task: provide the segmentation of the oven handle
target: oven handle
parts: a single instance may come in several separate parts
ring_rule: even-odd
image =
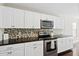
[[[54,47],[56,47],[52,49],[51,47],[52,50],[56,50],[57,48],[57,42],[58,41],[54,40]],[[51,42],[51,40],[46,40],[46,42]]]
[[[58,41],[54,40],[54,48],[52,49],[51,47],[51,50],[56,50],[57,48],[57,42]],[[45,45],[46,47],[46,42],[51,42],[51,40],[45,40],[44,43],[45,41]]]

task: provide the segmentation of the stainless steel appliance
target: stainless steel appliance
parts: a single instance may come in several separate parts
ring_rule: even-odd
[[[43,40],[44,44],[43,43],[44,51],[44,56],[57,56],[57,42],[56,39],[58,38],[51,38],[51,35],[47,34],[42,34],[40,35],[39,33],[39,40]]]
[[[53,40],[49,39],[51,40],[44,40],[44,55],[47,56],[57,56],[57,43],[55,39]]]
[[[52,29],[54,25],[53,22],[54,21],[46,20],[41,20],[40,24],[41,23],[40,25],[42,30],[43,29]]]

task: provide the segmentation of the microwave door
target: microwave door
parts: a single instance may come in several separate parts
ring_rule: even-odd
[[[52,29],[53,27],[53,22],[51,21],[47,21],[43,20],[45,21],[41,21],[41,28],[44,29]]]

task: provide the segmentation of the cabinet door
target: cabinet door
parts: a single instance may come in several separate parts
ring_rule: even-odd
[[[0,27],[5,28],[24,28],[24,11],[22,10],[17,9],[8,7],[3,7],[0,9],[1,11],[0,12],[3,14],[0,14],[1,15],[0,18],[2,17],[2,18],[0,25],[2,22],[2,26],[1,24]]]
[[[43,41],[38,41],[36,42],[26,43],[25,46],[25,55],[28,56],[43,56]]]
[[[63,52],[65,51],[73,48],[73,38],[72,37],[69,37],[65,38],[61,38],[57,39],[57,41],[58,53]]]
[[[4,7],[2,9],[2,18],[3,16],[2,23],[2,27],[5,28],[11,28],[11,21],[13,18],[13,14],[12,16],[13,11],[12,13],[12,8]]]
[[[64,45],[63,48],[64,46],[64,50],[72,49],[73,47],[73,38],[71,37],[67,37],[69,38],[63,38],[64,42],[63,41]]]
[[[25,28],[32,28],[32,25],[30,21],[32,21],[32,20],[28,18],[30,18],[29,15],[32,14],[28,11],[25,11],[25,21],[24,25],[25,23]]]
[[[43,43],[42,42],[38,42],[38,44],[34,45],[33,45],[32,49],[33,48],[34,57],[35,56],[43,56]]]
[[[11,56],[11,51],[2,51],[1,53],[0,51],[0,56]]]
[[[26,11],[25,12],[25,28],[40,28],[40,14],[34,12]]]
[[[9,45],[5,45],[7,46],[0,46],[0,56],[10,56],[12,52],[11,49],[12,51],[12,47]]]
[[[64,19],[63,19],[56,17],[54,19],[54,28],[57,29],[64,29]]]
[[[12,28],[24,28],[24,11],[22,10],[17,9],[13,9],[12,11],[13,13],[13,17],[12,24]]]
[[[0,56],[24,56],[24,44],[16,44],[12,45],[2,46],[0,48]]]
[[[0,6],[0,28],[2,28],[2,22],[3,18],[2,13],[3,15],[2,11],[3,13],[3,8],[4,7]]]
[[[33,56],[34,55],[33,51],[32,46],[30,46],[26,45],[25,48],[25,56]]]
[[[11,45],[12,49],[11,51],[12,51],[11,55],[14,56],[24,56],[24,52],[25,48],[24,50],[24,44],[13,44],[15,45]]]
[[[61,38],[57,39],[57,53],[59,53],[63,51],[63,45],[62,47],[63,43],[63,42]]]
[[[32,22],[33,28],[40,28],[40,14],[38,13],[33,12],[32,15],[33,19]]]

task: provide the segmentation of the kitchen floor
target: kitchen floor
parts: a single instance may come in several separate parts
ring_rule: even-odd
[[[63,55],[64,56],[73,56],[73,52],[70,52]]]
[[[73,51],[70,50],[59,54],[57,55],[59,56],[73,56]]]

